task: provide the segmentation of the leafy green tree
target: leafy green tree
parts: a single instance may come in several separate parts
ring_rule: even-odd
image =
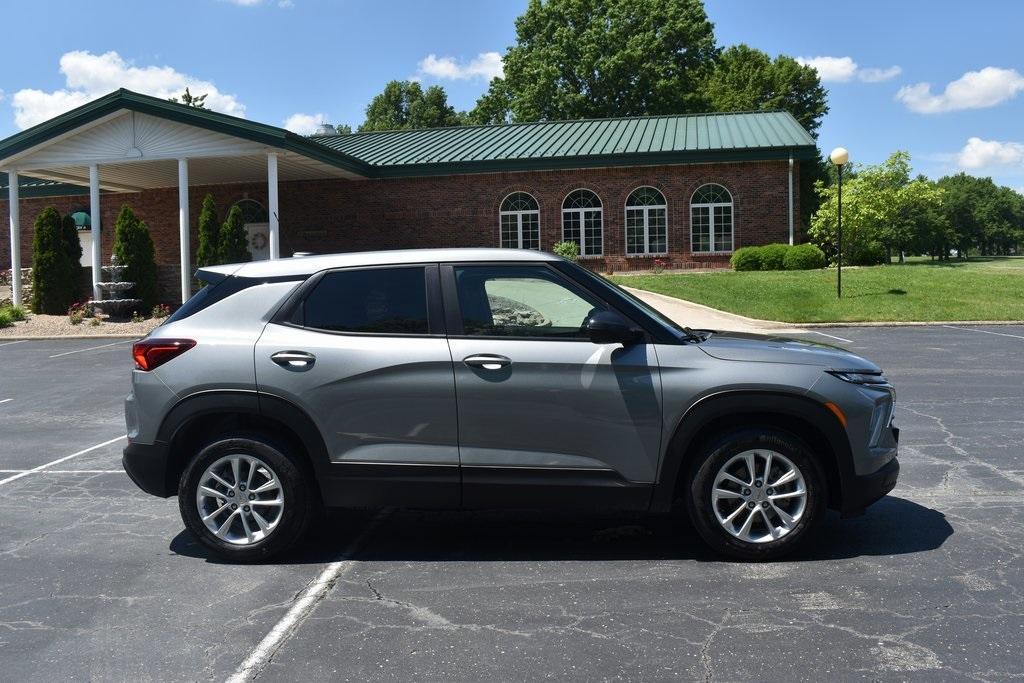
[[[62,218],[62,236],[71,266],[71,278],[75,285],[76,293],[81,282],[82,275],[81,260],[83,252],[76,224],[72,215],[67,215]]]
[[[883,164],[860,168],[849,178],[843,177],[843,262],[853,265],[867,265],[884,261],[888,253],[907,251],[918,241],[922,212],[930,205],[941,205],[944,193],[939,186],[926,180],[910,180],[910,157],[906,152],[896,151]],[[812,239],[834,262],[837,254],[837,186],[818,183],[821,205],[813,218],[809,232]]]
[[[983,254],[1007,254],[1012,250],[1017,251],[1024,240],[1024,203],[1018,193],[1009,188],[997,186],[990,178],[980,178],[961,173],[939,179],[938,183],[945,191],[945,213],[949,226],[950,239],[949,246],[956,248],[963,258],[973,248]]]
[[[791,57],[780,55],[773,59],[763,52],[742,43],[728,48],[720,54],[710,75],[704,82],[702,88],[703,98],[714,111],[757,111],[780,110],[790,112],[815,138],[823,117],[828,111],[827,92],[821,85],[819,75],[813,67],[802,65]]]
[[[172,102],[185,104],[184,105],[199,109],[206,109],[205,102],[208,94],[196,95],[192,95],[188,87],[187,86],[181,97],[171,97],[167,99]]]
[[[218,243],[218,262],[224,264],[246,262],[250,260],[251,256],[248,250],[248,240],[241,208],[237,204],[232,206],[226,219],[220,229]]]
[[[47,207],[37,216],[34,226],[32,268],[32,294],[31,305],[34,312],[49,314],[64,314],[77,297],[78,281],[74,276],[76,264],[72,264],[67,243],[63,237],[62,219],[58,211],[52,207]]]
[[[217,215],[215,202],[212,194],[207,194],[204,198],[198,222],[198,244],[195,262],[196,268],[218,264],[219,222]]]
[[[508,48],[504,58],[504,78],[492,81],[491,88],[478,104],[481,111],[470,116],[475,120],[501,121],[503,102],[507,102],[508,117],[515,121],[527,121],[655,114],[678,114],[705,111],[707,107],[699,86],[712,69],[717,52],[712,24],[699,0],[531,0],[525,12],[516,21],[516,44]]]
[[[447,94],[441,86],[430,86],[425,91],[418,82],[393,80],[388,83],[382,92],[373,98],[366,110],[366,120],[359,128],[359,132],[372,131],[423,128],[461,125],[465,118],[447,103]]]
[[[141,299],[144,310],[150,309],[157,302],[157,269],[155,259],[155,248],[147,225],[136,216],[129,204],[123,204],[115,223],[115,232],[113,252],[120,264],[126,266],[124,275],[125,281],[134,282],[133,293],[135,298]]]

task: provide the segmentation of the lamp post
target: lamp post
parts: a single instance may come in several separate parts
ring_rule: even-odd
[[[842,174],[843,166],[849,162],[849,153],[844,147],[837,147],[830,153],[830,159],[837,169],[838,182],[837,207],[837,245],[838,249],[837,266],[837,298],[841,298],[842,294],[841,280],[842,262]]]

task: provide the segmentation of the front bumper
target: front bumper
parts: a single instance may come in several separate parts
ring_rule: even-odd
[[[169,481],[168,472],[169,448],[167,443],[156,442],[152,444],[131,443],[123,450],[122,464],[124,469],[133,482],[142,490],[152,495],[165,498],[172,496],[177,492],[173,482]]]
[[[874,473],[853,477],[844,489],[843,496],[842,517],[852,517],[862,514],[866,508],[889,493],[896,485],[900,469],[898,459],[894,456],[890,461]]]

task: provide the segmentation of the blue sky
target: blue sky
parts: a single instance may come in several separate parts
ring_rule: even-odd
[[[351,0],[181,0],[174,2],[39,1],[10,4],[4,7],[4,52],[8,57],[0,68],[0,136],[4,136],[120,86],[160,95],[176,92],[189,82],[206,93],[215,109],[304,131],[322,117],[333,123],[359,124],[366,103],[388,80],[415,77],[445,86],[455,107],[469,108],[500,67],[499,56],[514,39],[514,18],[523,11],[525,0],[399,2]],[[1021,46],[1024,2],[872,2],[841,3],[708,0],[707,8],[721,46],[744,42],[766,51],[805,58],[817,66],[829,91],[830,110],[821,129],[821,148],[846,145],[855,161],[875,164],[896,148],[911,151],[916,170],[935,177],[963,169],[1024,191],[1024,50]]]

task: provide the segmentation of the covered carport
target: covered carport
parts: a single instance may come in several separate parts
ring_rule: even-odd
[[[365,163],[283,129],[123,90],[119,90],[0,142],[0,168],[8,173],[11,267],[13,274],[21,271],[21,248],[19,177],[23,176],[88,187],[91,224],[91,260],[94,297],[98,298],[101,268],[101,201],[110,201],[109,193],[139,192],[159,188],[177,188],[182,302],[191,294],[191,257],[189,203],[189,185],[213,185],[266,181],[267,191],[269,259],[280,257],[279,183],[300,180],[365,178],[369,169]],[[21,280],[16,276],[12,278],[12,300],[17,306],[22,303]]]

